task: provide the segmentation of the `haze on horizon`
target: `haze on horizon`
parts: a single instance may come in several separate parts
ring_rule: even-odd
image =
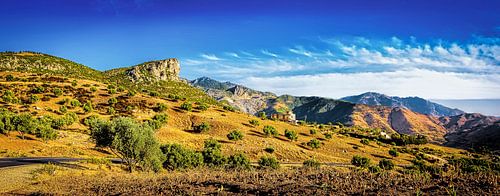
[[[231,1],[227,0],[211,1],[107,0],[68,1],[58,0],[39,1],[31,0],[23,1],[5,0],[0,8],[0,16],[5,19],[0,34],[0,51],[36,51],[66,58],[100,70],[129,66],[151,60],[175,57],[181,60],[181,76],[191,79],[203,76],[242,84],[255,89],[279,94],[310,95],[337,98],[373,91],[393,96],[417,96],[429,99],[500,99],[500,2],[492,0],[466,1],[439,0],[430,2],[386,0],[380,1],[301,1],[297,0],[281,1]]]

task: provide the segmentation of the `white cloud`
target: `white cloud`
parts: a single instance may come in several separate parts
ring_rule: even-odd
[[[213,61],[218,61],[222,60],[222,59],[213,54],[201,54],[200,56],[205,59]]]
[[[302,46],[298,46],[294,48],[289,48],[288,50],[293,53],[295,54],[304,55],[302,56],[312,57],[313,55],[313,53],[304,49]]]
[[[473,97],[476,98],[496,98],[500,97],[500,74],[489,74],[485,75],[464,73],[440,72],[422,69],[412,69],[389,72],[338,73],[292,76],[260,77],[251,77],[241,80],[240,82],[250,87],[260,90],[274,92],[280,94],[286,94],[310,96],[319,96],[336,98],[340,98],[345,96],[354,95],[369,91],[373,91],[396,96],[418,96],[426,98],[441,99],[464,99]]]
[[[240,58],[240,57],[237,53],[231,52],[226,52],[225,54],[232,57],[236,58]]]
[[[262,54],[277,58],[279,56],[275,53],[270,52],[267,50],[261,50],[261,52]]]

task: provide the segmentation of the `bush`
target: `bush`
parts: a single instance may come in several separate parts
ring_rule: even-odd
[[[258,115],[258,117],[262,119],[263,120],[264,120],[268,117],[267,116],[265,112],[259,112]]]
[[[115,108],[111,106],[109,107],[108,108],[107,113],[110,115],[114,115],[116,112]]]
[[[370,165],[369,167],[368,165],[368,170],[372,173],[379,173],[381,172],[381,168],[379,166],[375,165]]]
[[[151,97],[155,97],[159,96],[159,93],[155,91],[150,91],[149,94]]]
[[[117,89],[118,92],[124,92],[125,91],[125,87],[121,86],[120,85]]]
[[[6,76],[6,81],[14,81],[16,78],[12,75],[10,74]]]
[[[227,138],[230,140],[234,141],[238,140],[242,140],[243,138],[243,133],[241,131],[237,130],[235,130],[231,131],[228,135],[227,133]]]
[[[114,97],[113,97],[108,100],[108,104],[112,106],[116,104],[117,102],[118,104],[118,100]]]
[[[426,136],[422,135],[413,136],[415,135],[398,134],[392,134],[391,137],[392,142],[396,143],[398,145],[402,146],[411,144],[415,144],[419,145],[428,143]]]
[[[228,105],[224,105],[223,108],[224,110],[234,112],[236,111],[236,108],[233,107]]]
[[[222,154],[221,151],[221,145],[217,140],[213,139],[209,139],[204,141],[204,149],[202,153],[204,160],[204,162],[207,166],[212,167],[217,167],[224,166],[227,160],[226,159]]]
[[[108,94],[116,94],[117,93],[116,89],[108,89]]]
[[[200,133],[204,133],[209,131],[211,127],[208,123],[204,122],[200,124],[193,127],[194,131]]]
[[[316,149],[320,148],[321,143],[320,142],[320,141],[316,139],[314,139],[310,140],[308,143],[307,141],[307,146],[311,147],[312,149]]]
[[[370,141],[367,139],[363,138],[363,140],[362,138],[360,142],[365,145],[369,145]]]
[[[253,126],[255,127],[260,125],[260,122],[257,120],[249,120],[249,123]]]
[[[127,96],[132,97],[136,95],[136,92],[132,90],[129,90],[127,94]]]
[[[308,159],[310,160],[306,160],[303,162],[303,166],[304,168],[308,168],[319,169],[321,165],[321,163],[315,159]]]
[[[259,166],[262,168],[278,169],[280,166],[278,160],[274,157],[268,156],[264,156],[260,158],[258,162]]]
[[[274,153],[275,150],[274,147],[270,146],[268,147],[267,147],[263,150],[266,152],[270,153]]]
[[[273,126],[267,125],[263,127],[263,130],[264,134],[266,137],[273,136],[275,137],[278,136],[278,131]]]
[[[2,98],[2,100],[7,103],[17,103],[18,101],[18,100],[15,96],[13,92],[11,90],[7,90],[3,93]]]
[[[394,164],[391,160],[385,159],[383,159],[379,161],[379,166],[381,169],[388,170],[392,170],[394,168]]]
[[[315,135],[317,132],[317,130],[315,129],[310,129],[309,131],[310,135]]]
[[[70,105],[73,107],[77,107],[81,106],[81,104],[79,100],[75,99],[74,99],[70,101]]]
[[[332,134],[329,132],[325,132],[327,133],[324,133],[325,138],[327,139],[331,139],[332,138]]]
[[[73,80],[71,84],[74,88],[75,87],[77,86],[77,81],[75,80]]]
[[[151,119],[147,121],[147,124],[154,129],[157,130],[163,126],[163,125],[167,123],[168,119],[168,115],[166,114],[160,113],[162,114],[157,114]]]
[[[40,99],[37,95],[31,94],[33,95],[30,95],[27,101],[28,103],[33,104],[39,101]]]
[[[59,107],[59,112],[63,114],[67,112],[68,110],[66,106],[63,105]]]
[[[63,93],[63,91],[59,88],[54,88],[53,90],[54,96],[58,97],[62,95]]]
[[[53,140],[57,138],[58,136],[58,132],[55,130],[47,126],[40,126],[35,134],[36,137],[40,138],[45,141],[49,140]]]
[[[165,157],[165,161],[163,163],[163,167],[170,170],[184,169],[195,168],[203,165],[203,156],[201,153],[190,150],[185,148],[178,144],[169,144],[161,146],[161,150]]]
[[[393,148],[389,150],[389,154],[394,157],[398,157],[399,156],[399,152],[394,148]]]
[[[91,137],[96,143],[97,147],[106,147],[119,156],[128,167],[128,169],[131,173],[137,165],[144,170],[152,170],[156,172],[160,170],[164,159],[164,157],[159,144],[154,136],[153,130],[147,126],[143,126],[134,121],[133,119],[125,117],[114,118],[112,121],[104,121],[100,120],[95,123],[91,124]]]
[[[168,106],[166,104],[162,103],[157,103],[156,107],[156,111],[159,112],[163,112],[167,110],[168,108]]]
[[[83,109],[85,113],[88,113],[93,111],[93,107],[91,102],[90,101],[86,101],[88,102],[83,105]]]
[[[355,157],[354,155],[351,161],[351,164],[355,165],[354,166],[367,168],[370,164],[371,160],[369,158],[360,156],[359,155],[355,155]]]
[[[204,111],[208,110],[209,107],[210,106],[204,103],[199,104],[196,108],[197,110]]]
[[[228,160],[227,161],[227,168],[232,169],[250,169],[250,160],[244,154],[240,153],[237,154],[229,156]]]
[[[292,141],[296,141],[298,138],[298,136],[296,132],[295,131],[285,130],[285,137]]]
[[[31,90],[32,93],[39,94],[44,92],[45,90],[46,89],[42,86],[37,86]]]
[[[192,104],[189,102],[183,102],[185,103],[181,104],[180,108],[181,106],[181,110],[182,109],[186,111],[191,111],[192,109]]]
[[[98,89],[94,86],[90,87],[90,89],[91,92],[96,92],[97,90]]]

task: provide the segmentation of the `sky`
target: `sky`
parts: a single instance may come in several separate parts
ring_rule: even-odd
[[[269,91],[279,94],[310,95],[337,98],[373,91],[395,96],[417,96],[430,99],[500,99],[500,1],[423,0],[356,0],[346,1],[324,0],[259,0],[245,1],[223,0],[185,0],[181,1],[155,0],[22,0],[1,0],[0,16],[3,20],[0,29],[0,51],[36,51],[66,58],[99,70],[135,65],[147,61],[178,57],[181,63],[181,76],[190,79],[205,76],[224,81],[239,83],[258,90]]]

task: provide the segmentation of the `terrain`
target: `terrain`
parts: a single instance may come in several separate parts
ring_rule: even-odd
[[[307,116],[313,120],[296,124],[251,115],[251,109],[240,111],[234,109],[235,98],[245,97],[249,102],[261,95],[263,101],[274,94],[255,91],[239,85],[212,83],[224,91],[220,98],[213,99],[212,94],[193,86],[177,75],[180,70],[179,61],[172,59],[147,62],[139,65],[101,72],[71,61],[43,54],[30,52],[0,52],[1,129],[0,140],[0,157],[58,157],[77,158],[68,163],[37,165],[0,169],[0,176],[13,176],[13,180],[1,179],[0,193],[19,194],[131,194],[135,193],[158,194],[213,194],[217,193],[234,194],[300,194],[299,190],[320,194],[339,192],[347,194],[362,194],[366,192],[381,192],[388,188],[384,183],[398,185],[391,188],[393,193],[413,193],[419,191],[439,194],[450,190],[455,191],[493,194],[498,193],[498,171],[500,167],[494,155],[472,153],[464,150],[428,143],[426,138],[415,137],[416,133],[427,135],[429,140],[438,142],[445,134],[443,127],[452,127],[453,118],[448,121],[413,112],[405,108],[363,105],[325,98],[281,96],[272,102],[266,102],[266,109],[274,108],[278,110],[292,108],[299,118]],[[155,176],[138,166],[138,172],[129,175],[122,165],[109,161],[118,158],[110,149],[99,147],[91,136],[91,119],[112,119],[125,116],[143,124],[150,123],[158,127],[153,134],[161,145],[178,144],[197,153],[206,149],[206,141],[214,140],[219,144],[223,156],[242,154],[247,158],[251,166],[247,172],[221,167],[213,168],[208,164],[195,168],[174,169],[166,167]],[[263,157],[273,157],[282,165],[280,169],[265,168],[261,162]],[[15,124],[23,115],[40,124]],[[318,168],[299,170],[309,159],[318,164]],[[382,170],[378,165],[389,159],[394,168]],[[236,130],[243,136],[238,140],[230,139],[229,134]],[[357,155],[370,161],[361,165],[354,161]],[[321,121],[333,115],[336,121]],[[166,116],[163,122],[157,122],[158,116]],[[270,126],[276,133],[265,132]],[[279,183],[274,183],[279,179],[290,179]],[[407,188],[407,183],[414,184],[413,188]],[[237,95],[229,100],[226,95]],[[211,82],[198,80],[198,84]],[[429,181],[419,181],[423,176]],[[434,128],[436,122],[443,124]],[[388,124],[386,119],[395,119]],[[250,108],[261,108],[258,104]]]

